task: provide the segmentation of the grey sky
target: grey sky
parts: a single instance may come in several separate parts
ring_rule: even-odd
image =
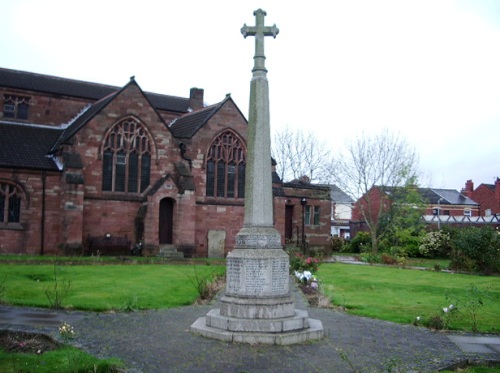
[[[398,132],[417,148],[426,177],[424,183],[428,186],[461,189],[468,178],[477,183],[493,183],[493,178],[500,175],[499,159],[500,113],[500,0],[395,0],[273,1],[195,0],[178,2],[168,1],[126,1],[0,0],[2,19],[0,26],[0,66],[10,68],[120,86],[125,85],[133,74],[143,90],[186,97],[191,87],[205,88],[205,101],[210,104],[220,102],[229,92],[244,114],[248,115],[248,101],[254,45],[253,38],[244,39],[240,32],[243,23],[254,25],[253,11],[261,7],[267,12],[266,25],[276,24],[281,31],[276,39],[265,38],[270,94],[272,131],[278,131],[286,126],[313,131],[337,153],[347,140],[360,134],[377,132],[384,128]]]

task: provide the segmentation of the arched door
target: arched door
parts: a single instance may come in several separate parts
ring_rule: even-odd
[[[170,198],[165,198],[160,201],[159,218],[159,244],[173,244],[173,215],[174,205],[175,201]]]

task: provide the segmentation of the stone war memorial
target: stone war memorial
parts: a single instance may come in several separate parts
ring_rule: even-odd
[[[209,310],[207,315],[196,320],[190,328],[193,333],[211,338],[230,342],[255,343],[285,345],[299,343],[323,337],[323,327],[321,321],[308,318],[307,310],[297,310],[290,292],[289,259],[288,254],[282,249],[280,235],[273,225],[272,174],[271,165],[269,99],[269,89],[265,64],[264,43],[265,36],[276,37],[279,31],[276,25],[264,26],[265,11],[259,9],[254,12],[256,20],[255,26],[244,25],[241,30],[244,37],[255,36],[255,51],[253,73],[251,81],[248,132],[248,153],[245,194],[244,225],[236,236],[235,248],[227,255],[227,282],[225,292],[221,299],[221,308]]]

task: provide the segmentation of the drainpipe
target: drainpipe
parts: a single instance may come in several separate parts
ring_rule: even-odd
[[[46,173],[44,170],[42,173],[42,205],[41,226],[41,242],[40,255],[44,255],[44,250],[45,232],[45,228],[44,224],[45,220],[45,207],[46,187]]]

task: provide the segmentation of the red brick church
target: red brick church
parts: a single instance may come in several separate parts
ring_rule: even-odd
[[[126,242],[127,247],[142,242],[147,253],[156,254],[167,245],[188,255],[215,257],[224,256],[234,247],[234,236],[243,225],[247,120],[229,95],[216,105],[204,106],[202,89],[192,88],[189,97],[184,98],[144,92],[133,77],[123,88],[0,68],[0,96],[2,111],[0,115],[0,253],[55,254],[89,252],[92,242],[100,242],[105,250],[107,239],[111,246]],[[281,233],[283,242],[300,239],[303,227],[310,246],[328,245],[330,229],[330,205],[328,188],[282,182],[273,174],[274,216],[276,229]],[[299,202],[304,198],[308,201],[304,208]]]

